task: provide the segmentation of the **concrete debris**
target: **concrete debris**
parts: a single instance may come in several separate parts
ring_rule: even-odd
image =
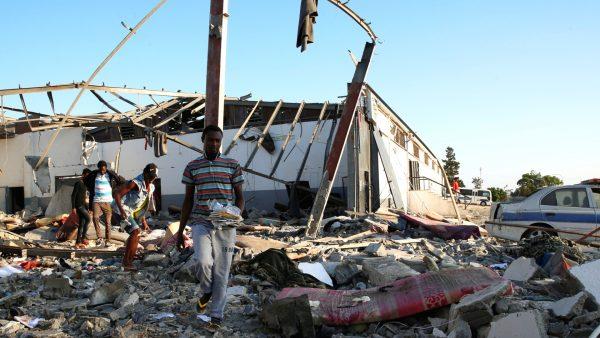
[[[521,312],[510,314],[498,320],[491,323],[490,330],[487,338],[493,338],[517,337],[528,338],[543,338],[548,337],[545,323],[543,317],[540,312],[533,310],[531,311]]]
[[[384,257],[387,255],[387,251],[385,245],[381,243],[370,243],[364,250],[365,253],[368,253],[375,256]]]
[[[357,265],[349,262],[344,262],[337,265],[334,271],[333,277],[337,285],[343,285],[351,282],[353,278],[361,272]]]
[[[448,338],[471,338],[472,336],[471,329],[468,323],[463,320],[459,319],[458,319],[454,321],[454,323],[453,328],[448,335]]]
[[[371,258],[363,260],[363,272],[367,275],[370,282],[375,285],[384,285],[399,279],[419,275],[419,273],[403,263],[387,258]]]
[[[454,329],[454,325],[461,321],[466,321],[470,327],[476,329],[491,322],[494,314],[492,308],[496,300],[511,292],[512,288],[510,281],[502,281],[484,289],[462,298],[458,304],[453,304],[450,308],[450,320],[449,329]]]
[[[513,242],[491,237],[461,237],[469,233],[459,229],[457,236],[446,240],[422,226],[417,226],[396,215],[334,216],[324,220],[324,235],[316,240],[303,237],[307,220],[292,218],[286,214],[249,210],[247,219],[239,226],[223,324],[218,336],[285,336],[458,337],[497,337],[526,332],[528,337],[588,335],[600,322],[600,311],[593,303],[600,293],[594,273],[600,270],[600,253],[564,241],[530,242]],[[179,222],[165,213],[147,220],[153,232],[142,234],[135,264],[137,272],[123,272],[120,255],[127,235],[113,226],[111,233],[115,239],[105,249],[101,240],[96,244],[93,226],[87,249],[73,250],[74,240],[56,241],[55,231],[62,221],[62,215],[43,217],[41,213],[28,219],[0,213],[0,246],[2,253],[0,284],[0,336],[40,337],[93,336],[195,336],[208,334],[196,322],[196,305],[203,291],[197,283],[190,228],[184,231],[185,249],[179,252],[175,247]],[[401,315],[382,306],[383,319],[372,325],[367,318],[380,316],[373,309],[395,297],[406,297],[395,302],[396,306],[412,305]],[[277,299],[282,290],[297,290],[310,287],[323,298],[309,300],[306,296]],[[351,325],[344,315],[358,312],[363,316],[364,323]],[[488,276],[493,282],[472,284],[478,273]],[[332,324],[333,317],[324,316],[329,304],[335,304],[332,314],[340,324]],[[25,326],[17,318],[35,318],[37,325]],[[448,288],[455,290],[441,297],[439,292]],[[452,231],[450,222],[445,224],[444,231]],[[445,217],[435,222],[449,222]],[[543,248],[557,249],[545,252]]]
[[[90,297],[90,305],[97,305],[114,302],[117,297],[118,297],[125,286],[125,279],[120,279],[110,284],[106,284],[95,290],[93,292]]]
[[[598,278],[598,271],[600,271],[600,260],[597,260],[574,267],[568,272],[583,286],[584,290],[588,292],[592,296],[596,303],[600,306],[600,278]]]
[[[555,316],[568,319],[581,314],[583,310],[584,305],[589,295],[585,292],[579,292],[579,293],[571,297],[564,298],[560,300],[553,303],[550,309],[554,314]]]
[[[520,258],[512,262],[504,273],[504,277],[513,281],[526,282],[533,278],[540,269],[533,258],[520,257]]]

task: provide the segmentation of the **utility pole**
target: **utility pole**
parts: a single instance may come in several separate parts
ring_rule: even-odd
[[[217,125],[223,129],[224,111],[226,52],[228,21],[228,0],[211,0],[209,26],[207,66],[206,91],[205,118],[205,125]]]

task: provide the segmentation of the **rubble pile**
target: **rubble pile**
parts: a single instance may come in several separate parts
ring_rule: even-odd
[[[285,213],[273,214],[249,209],[244,221],[237,225],[236,250],[228,289],[224,323],[216,336],[286,336],[457,337],[588,337],[600,324],[600,289],[597,276],[600,262],[600,251],[556,238],[544,238],[517,243],[486,236],[486,230],[475,225],[462,225],[459,231],[450,224],[389,211],[360,217],[334,216],[323,220],[324,231],[321,237],[314,239],[305,238],[306,220],[290,218]],[[196,280],[189,230],[184,251],[177,251],[173,236],[178,229],[177,215],[162,214],[148,220],[153,231],[142,236],[136,272],[125,272],[121,265],[121,241],[116,240],[107,248],[73,249],[73,240],[58,242],[51,236],[28,237],[29,233],[56,233],[64,218],[51,217],[51,223],[19,233],[4,228],[0,233],[0,245],[21,250],[3,249],[0,264],[0,336],[16,337],[129,336],[155,337],[207,335],[200,327],[196,305],[201,293]],[[13,216],[2,215],[2,221]]]

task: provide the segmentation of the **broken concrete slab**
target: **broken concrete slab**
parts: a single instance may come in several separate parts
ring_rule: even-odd
[[[106,284],[94,290],[90,296],[90,305],[96,305],[114,302],[124,288],[125,287],[125,283],[124,279],[120,279],[110,284]]]
[[[356,264],[349,262],[345,262],[336,266],[333,277],[337,285],[342,285],[350,282],[356,275],[360,273],[360,270]]]
[[[542,314],[536,310],[514,313],[513,313],[491,323],[490,330],[487,338],[501,338],[512,337],[535,338],[544,338],[548,337],[545,323]]]
[[[540,268],[537,264],[533,258],[521,257],[511,263],[508,268],[505,272],[503,276],[505,278],[512,280],[512,281],[525,282],[529,280],[535,276],[540,270]]]
[[[363,271],[367,276],[371,284],[376,285],[384,285],[403,278],[420,275],[419,273],[411,268],[407,265],[387,258],[372,258],[363,260]]]
[[[81,331],[91,336],[102,336],[110,327],[110,321],[108,318],[98,317],[94,317],[88,319],[83,322],[80,328]]]
[[[504,280],[484,289],[463,297],[460,302],[451,306],[449,320],[450,321],[449,330],[453,330],[454,326],[458,319],[461,319],[467,322],[469,326],[475,329],[487,324],[490,323],[493,317],[493,312],[491,306],[504,295],[511,292],[512,288],[511,282]]]
[[[589,323],[597,320],[600,319],[600,311],[593,311],[595,312],[591,312],[575,317],[570,321],[572,325],[578,326],[581,325]]]
[[[128,306],[132,306],[138,303],[140,298],[138,294],[139,293],[133,292],[135,293],[123,293],[116,298],[114,302],[115,307],[119,308],[122,307]]]
[[[142,262],[143,265],[148,267],[151,266],[164,266],[162,267],[168,266],[170,262],[166,255],[164,254],[154,253],[145,256]]]
[[[58,299],[64,297],[69,297],[73,290],[70,283],[69,279],[60,277],[62,278],[48,278],[44,280],[44,288],[41,293],[42,297],[49,299]]]
[[[569,274],[575,278],[592,297],[596,304],[600,306],[600,278],[598,278],[598,271],[600,271],[600,260],[597,260],[590,262],[574,267],[569,270]]]
[[[376,256],[380,257],[384,257],[387,255],[387,251],[385,245],[382,243],[371,243],[364,249],[364,253],[367,253]]]
[[[65,311],[70,310],[77,310],[86,308],[89,303],[90,305],[90,300],[86,298],[84,299],[78,299],[62,303],[61,302],[60,309],[61,310]]]
[[[568,319],[581,314],[583,310],[584,305],[588,297],[587,293],[582,291],[575,295],[571,297],[567,297],[559,300],[553,303],[550,309],[557,317]]]
[[[452,331],[448,334],[448,338],[472,338],[471,328],[470,327],[468,323],[463,320],[459,319],[457,319],[454,323]]]

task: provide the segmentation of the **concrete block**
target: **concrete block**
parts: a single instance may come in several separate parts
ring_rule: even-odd
[[[541,313],[535,310],[530,311],[513,313],[491,323],[490,330],[487,338],[504,338],[508,337],[515,338],[547,338],[547,330]]]
[[[553,303],[550,309],[554,314],[555,316],[568,319],[581,314],[583,310],[584,304],[588,297],[587,293],[582,291],[575,295],[571,297],[567,297]]]
[[[598,273],[600,270],[600,260],[596,260],[572,268],[568,271],[574,278],[578,280],[583,287],[592,297],[595,302],[600,306],[600,278],[598,277]]]
[[[49,278],[44,280],[44,288],[41,293],[44,298],[51,299],[58,299],[64,297],[69,297],[73,290],[70,284],[68,279],[60,277],[62,278]]]
[[[593,311],[595,312],[590,312],[576,317],[571,320],[571,323],[576,326],[589,323],[597,320],[600,319],[600,311]]]
[[[509,279],[513,281],[525,282],[533,278],[535,274],[539,271],[540,267],[538,266],[533,258],[520,257],[520,258],[516,260],[511,263],[506,271],[503,276],[504,278]]]
[[[357,265],[349,262],[345,262],[340,264],[335,268],[333,277],[337,285],[341,285],[345,284],[351,281],[353,277],[360,273],[360,271]]]
[[[371,284],[378,285],[378,286],[390,283],[396,280],[412,276],[419,275],[419,273],[408,266],[399,262],[385,258],[376,258],[372,259],[367,259],[363,261],[363,271],[367,276]]]
[[[381,243],[370,243],[364,250],[365,253],[368,253],[372,255],[380,257],[384,257],[387,255],[387,251],[385,245]]]
[[[453,330],[458,318],[467,322],[471,327],[475,329],[487,324],[490,323],[493,317],[493,312],[491,306],[507,292],[511,287],[511,283],[508,281],[502,281],[470,295],[463,297],[458,304],[453,304],[450,309],[449,323],[449,330]]]
[[[90,296],[90,305],[96,305],[115,302],[114,301],[120,294],[124,288],[125,284],[124,280],[120,279],[112,283],[103,285],[92,292]]]
[[[471,329],[467,322],[463,320],[459,319],[455,321],[454,327],[450,333],[448,334],[448,338],[472,338],[472,334]]]

